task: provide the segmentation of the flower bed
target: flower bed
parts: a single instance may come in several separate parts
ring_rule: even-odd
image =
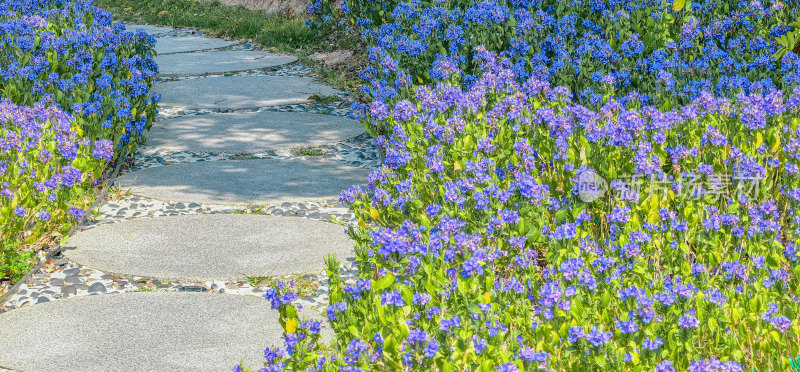
[[[280,309],[286,333],[286,348],[265,350],[267,370],[506,370],[738,371],[753,368],[783,370],[800,350],[800,250],[797,245],[800,223],[800,90],[797,85],[797,56],[791,49],[781,54],[776,38],[790,31],[800,9],[798,2],[672,2],[599,0],[583,2],[523,1],[380,2],[347,0],[341,8],[373,46],[365,73],[363,120],[387,155],[385,165],[371,174],[366,189],[355,187],[341,194],[362,222],[354,231],[359,280],[343,283],[335,261],[328,264],[331,289],[328,317],[337,335],[334,352],[319,353],[317,323],[297,321],[291,285],[282,285],[267,293],[273,307]],[[313,25],[329,17],[332,4],[315,1]]]
[[[369,54],[373,65],[365,68],[362,75],[367,83],[363,92],[378,101],[401,95],[415,84],[432,82],[441,77],[440,66],[454,66],[462,70],[461,83],[469,87],[481,73],[473,50],[477,45],[500,53],[511,61],[515,76],[520,80],[533,77],[569,88],[580,102],[594,106],[602,104],[604,95],[624,96],[635,90],[641,103],[665,109],[689,103],[706,90],[720,96],[734,96],[740,91],[750,92],[770,88],[777,88],[789,93],[800,77],[800,61],[794,51],[777,60],[773,56],[779,49],[774,40],[792,30],[788,25],[800,16],[797,1],[754,2],[722,1],[687,2],[680,11],[673,11],[673,2],[648,0],[626,1],[614,0],[565,2],[544,0],[522,1],[464,1],[430,2],[396,1],[344,1],[342,8],[361,30],[365,41],[374,45]],[[328,2],[315,0],[310,9],[315,13],[314,24],[322,24],[337,9]]]
[[[92,1],[39,0],[35,1],[6,1],[0,4],[0,33],[4,54],[0,59],[0,204],[0,276],[15,280],[25,273],[35,254],[32,250],[42,238],[53,232],[66,232],[72,224],[84,218],[85,209],[94,197],[93,189],[101,179],[108,163],[135,150],[144,130],[149,128],[155,116],[158,97],[149,92],[157,70],[154,61],[154,39],[142,33],[125,32],[123,24],[112,24],[109,13],[93,6]]]

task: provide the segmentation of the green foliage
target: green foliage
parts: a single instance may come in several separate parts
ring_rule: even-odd
[[[778,51],[774,55],[775,61],[780,61],[786,53],[791,51],[796,53],[798,50],[798,46],[800,46],[800,20],[798,20],[789,25],[794,28],[786,34],[776,38],[776,42],[781,46]]]
[[[248,283],[252,286],[255,287],[265,280],[269,279],[269,277],[263,276],[248,276],[247,279]]]
[[[293,150],[293,154],[297,156],[323,156],[325,153],[325,151],[321,149],[317,148],[310,147],[308,148],[300,148]]]
[[[14,240],[5,240],[0,245],[0,276],[10,278],[12,282],[16,282],[25,275],[30,268],[30,263],[35,258],[35,254],[20,249],[20,245],[18,241]]]
[[[0,250],[0,275],[17,280],[28,268],[35,257],[34,249],[42,248],[43,238],[66,234],[75,223],[83,220],[86,209],[92,202],[110,163],[136,150],[144,131],[149,129],[156,114],[158,97],[149,91],[156,74],[153,39],[146,35],[127,32],[119,25],[112,24],[108,13],[98,8],[89,0],[44,1],[0,4],[3,54],[0,58],[0,114]]]
[[[387,145],[387,164],[373,173],[368,193],[354,187],[343,194],[361,225],[349,232],[356,243],[357,282],[343,278],[335,260],[327,260],[330,289],[328,315],[337,336],[336,363],[328,353],[325,368],[332,371],[344,365],[380,371],[411,370],[471,371],[584,370],[652,371],[665,362],[682,372],[695,363],[727,363],[731,366],[780,369],[787,355],[800,355],[800,309],[796,298],[800,284],[800,253],[795,247],[800,225],[800,175],[793,171],[798,165],[800,91],[790,98],[741,97],[736,101],[703,96],[702,103],[663,112],[610,100],[596,112],[571,102],[568,91],[535,81],[523,90],[497,62],[467,93],[445,82],[396,107],[382,120],[393,132],[382,139]],[[606,180],[625,182],[625,175],[640,175],[642,182],[604,191],[597,200],[583,200],[576,193],[581,168],[593,169]],[[299,371],[317,364],[316,343],[300,339],[290,356],[271,363]],[[788,110],[765,114],[763,127],[742,118],[759,109],[763,101]],[[750,190],[745,181],[727,182],[733,177],[763,170],[759,188]],[[697,150],[678,157],[671,150],[683,146]],[[697,178],[687,178],[683,171],[706,168]],[[438,106],[419,103],[449,100],[460,104]],[[660,345],[650,350],[642,346],[657,338]],[[648,169],[668,179],[642,175]],[[621,322],[634,322],[635,330],[623,327]]]
[[[334,95],[325,96],[325,95],[322,96],[314,94],[314,95],[309,96],[309,99],[315,102],[315,103],[325,105],[323,104],[328,104],[336,102],[341,101],[341,97]]]

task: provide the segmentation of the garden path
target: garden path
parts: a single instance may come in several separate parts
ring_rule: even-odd
[[[228,370],[240,360],[256,368],[261,363],[265,346],[280,346],[282,332],[277,313],[261,298],[270,280],[294,278],[303,292],[304,316],[323,320],[326,299],[325,254],[335,254],[346,270],[354,244],[344,232],[354,216],[335,200],[343,189],[366,180],[369,170],[381,161],[358,122],[347,118],[346,94],[315,82],[308,68],[297,63],[294,57],[255,50],[248,44],[208,38],[195,31],[146,26],[144,30],[156,36],[161,73],[154,89],[163,96],[161,112],[146,142],[135,156],[137,162],[115,181],[120,191],[107,201],[80,232],[69,239],[59,254],[26,282],[0,313],[0,367],[22,370]],[[311,95],[336,97],[320,104],[309,101]],[[323,336],[330,337],[330,330],[323,324]]]

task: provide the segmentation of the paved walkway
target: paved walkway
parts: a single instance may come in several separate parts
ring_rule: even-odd
[[[317,82],[306,67],[297,63],[295,57],[254,50],[248,44],[208,38],[196,31],[147,26],[141,28],[157,37],[161,74],[154,89],[163,95],[161,113],[133,165],[115,181],[118,188],[79,234],[70,238],[59,255],[27,281],[0,313],[0,370],[107,370],[144,371],[159,370],[226,371],[241,360],[257,368],[266,346],[280,346],[282,332],[277,315],[261,297],[270,280],[293,278],[302,290],[303,315],[323,321],[327,296],[324,257],[332,253],[346,266],[353,255],[353,243],[344,231],[354,216],[336,201],[341,189],[366,181],[369,170],[380,163],[376,150],[358,122],[347,118],[347,95]],[[340,101],[323,105],[309,101],[310,95],[338,97]],[[323,334],[330,338],[330,330],[323,324]]]

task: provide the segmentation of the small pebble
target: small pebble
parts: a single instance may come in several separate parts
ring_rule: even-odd
[[[73,286],[63,286],[61,290],[61,294],[67,296],[72,296],[77,295],[77,291],[75,287]]]
[[[67,276],[77,275],[80,271],[80,269],[78,268],[74,268],[70,269],[64,270],[64,275]]]
[[[183,286],[179,288],[180,293],[181,292],[205,292],[208,290],[204,287],[196,286]]]
[[[107,290],[104,284],[100,282],[94,282],[89,288],[89,293],[105,293],[108,291]]]

